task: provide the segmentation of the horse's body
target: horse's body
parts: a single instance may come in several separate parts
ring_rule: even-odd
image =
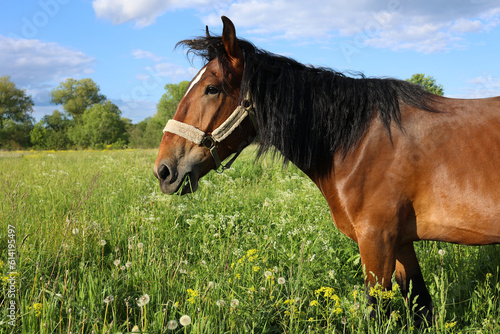
[[[413,281],[412,301],[417,294],[418,314],[430,321],[433,304],[424,282],[413,246],[415,240],[435,240],[470,245],[500,244],[500,98],[462,100],[437,97],[405,82],[376,79],[351,79],[330,70],[306,67],[286,58],[260,52],[247,42],[236,39],[234,25],[224,17],[223,37],[210,37],[182,42],[205,57],[208,63],[191,84],[174,117],[177,123],[190,124],[180,132],[167,124],[155,165],[155,172],[165,193],[195,191],[199,178],[215,167],[210,151],[215,147],[222,159],[244,147],[258,132],[263,151],[272,146],[305,172],[321,190],[331,210],[332,218],[339,230],[358,243],[362,262],[367,274],[366,283],[372,285],[379,283],[385,288],[390,288],[393,273],[405,293]],[[256,130],[248,117],[232,127],[221,142],[206,146],[204,138],[194,145],[192,137],[182,135],[193,127],[202,130],[200,136],[218,131],[244,98],[249,99],[255,109]],[[188,178],[192,183],[186,188],[183,181]]]

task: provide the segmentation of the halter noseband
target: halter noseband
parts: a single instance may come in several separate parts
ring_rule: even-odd
[[[206,133],[191,125],[171,119],[167,123],[162,133],[169,132],[175,134],[192,142],[198,145],[202,145],[210,151],[215,163],[215,170],[220,173],[229,168],[243,149],[248,143],[244,142],[242,143],[235,154],[226,165],[222,165],[217,149],[217,144],[221,142],[229,136],[243,121],[248,116],[250,117],[255,128],[256,128],[255,113],[252,104],[249,99],[245,99],[222,124],[209,134]]]

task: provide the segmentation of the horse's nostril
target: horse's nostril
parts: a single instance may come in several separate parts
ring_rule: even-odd
[[[158,168],[158,176],[160,180],[167,180],[171,173],[170,170],[167,165],[163,164]]]

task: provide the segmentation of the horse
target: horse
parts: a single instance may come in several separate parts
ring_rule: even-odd
[[[432,301],[424,281],[413,243],[424,239],[468,245],[500,244],[500,97],[470,100],[446,98],[432,94],[409,82],[388,78],[352,77],[330,69],[301,64],[295,60],[259,49],[246,40],[237,38],[234,24],[226,17],[222,17],[223,31],[221,36],[211,36],[207,28],[206,36],[182,41],[177,45],[188,47],[189,52],[206,60],[205,65],[191,82],[172,119],[167,122],[154,166],[154,173],[164,194],[186,194],[197,190],[199,179],[213,169],[221,172],[231,164],[240,152],[258,136],[259,144],[258,157],[270,150],[280,153],[284,162],[292,162],[317,185],[329,206],[333,222],[340,231],[358,244],[367,288],[379,284],[385,289],[391,289],[393,277],[415,308],[415,319],[426,325],[432,322]],[[227,166],[221,163],[234,154]],[[370,302],[377,303],[376,297],[368,296]]]

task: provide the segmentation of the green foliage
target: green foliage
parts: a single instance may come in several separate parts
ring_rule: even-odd
[[[267,158],[254,165],[255,147],[250,147],[243,152],[231,169],[222,174],[211,172],[201,180],[198,192],[185,196],[168,196],[161,193],[151,170],[157,150],[139,150],[27,153],[4,153],[0,163],[0,193],[1,231],[7,231],[7,224],[15,225],[19,288],[16,292],[16,327],[1,326],[2,333],[132,333],[363,333],[416,334],[425,332],[414,327],[408,304],[397,287],[388,292],[372,290],[393,302],[374,309],[367,305],[363,287],[363,274],[357,245],[338,231],[333,224],[325,201],[317,187],[293,165],[284,168]],[[499,245],[471,247],[433,242],[419,242],[417,246],[421,266],[434,302],[434,327],[426,333],[471,333],[494,334],[500,332],[500,280]],[[5,265],[7,257],[7,240],[0,238],[0,260]],[[8,272],[7,266],[0,264],[0,282],[4,288]],[[190,317],[191,323],[183,327],[178,321],[184,314]],[[7,319],[7,307],[0,307],[0,319]],[[0,301],[8,302],[3,289],[0,293]],[[379,316],[373,321],[368,315],[373,310]]]
[[[178,105],[184,96],[189,84],[189,81],[184,81],[177,84],[167,84],[165,87],[166,92],[162,96],[157,106],[157,112],[153,117],[148,118],[134,126],[134,127],[130,132],[130,146],[138,148],[148,148],[157,147],[162,139],[163,129],[167,121],[172,118],[176,111]]]
[[[414,74],[411,78],[406,80],[420,86],[421,86],[426,90],[431,93],[442,96],[444,95],[444,88],[441,84],[437,84],[435,79],[431,76],[427,76],[424,74],[418,73],[420,74]]]
[[[109,101],[96,104],[85,110],[80,120],[70,129],[68,134],[70,139],[79,147],[85,147],[102,148],[108,145],[114,144],[116,146],[125,146],[128,140],[125,128],[126,124],[120,117],[121,112],[117,106]]]
[[[11,81],[9,76],[0,76],[0,148],[5,149],[17,149],[21,147],[26,147],[30,141],[29,133],[33,127],[33,120],[31,116],[34,104],[30,96],[26,95],[25,90],[16,88],[15,84]]]
[[[30,134],[32,143],[35,149],[67,149],[71,147],[72,143],[68,136],[68,129],[74,124],[73,120],[67,118],[66,115],[55,109],[52,114],[44,116],[35,126]]]
[[[82,116],[85,111],[86,110],[96,104],[103,103],[106,99],[106,97],[100,93],[100,88],[92,79],[88,78],[78,80],[70,78],[63,82],[56,88],[51,91],[52,103],[62,105],[65,111],[76,119]]]

